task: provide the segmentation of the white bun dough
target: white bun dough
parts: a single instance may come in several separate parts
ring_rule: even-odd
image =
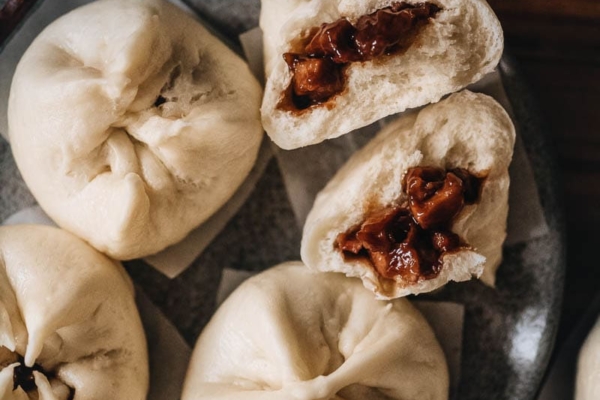
[[[335,274],[315,274],[299,262],[289,262],[273,268],[246,281],[224,302],[200,336],[194,350],[184,386],[182,400],[366,400],[415,399],[444,400],[448,398],[448,373],[445,358],[432,330],[421,314],[405,299],[384,302],[378,301],[357,281]]]
[[[588,336],[580,352],[578,361],[575,394],[574,400],[595,400],[600,399],[600,320],[599,318],[594,327]]]
[[[312,107],[297,115],[277,107],[283,92],[290,85],[291,75],[282,55],[291,51],[293,43],[310,29],[345,17],[352,22],[363,16],[396,3],[420,4],[424,0],[338,0],[262,0],[260,25],[264,33],[264,54],[267,83],[261,109],[263,124],[271,139],[283,149],[292,149],[334,138],[369,124],[388,115],[433,102],[478,80],[485,74],[493,70],[499,61],[503,50],[503,34],[499,21],[485,0],[429,0],[442,9],[424,28],[413,45],[404,53],[370,61],[352,63],[347,71],[346,90],[335,97],[333,107]]]
[[[101,251],[116,259],[131,259],[155,253],[180,240],[226,202],[245,178],[254,164],[262,137],[259,109],[262,90],[244,62],[188,15],[172,4],[161,0],[101,0],[81,7],[56,20],[39,35],[21,59],[12,82],[9,104],[9,135],[15,159],[25,181],[46,213],[62,227],[80,236]]]
[[[148,388],[148,362],[145,336],[134,300],[133,287],[123,268],[68,232],[47,226],[20,225],[0,228],[0,398],[4,400],[25,400],[29,399],[50,400],[145,400]],[[26,393],[20,385],[13,391],[15,370],[24,366],[43,369],[32,372],[37,388]]]
[[[424,109],[403,116],[386,126],[370,143],[353,155],[318,195],[305,223],[301,247],[301,256],[306,265],[315,270],[339,272],[351,277],[360,277],[366,287],[373,291],[378,298],[392,298],[431,291],[451,281],[463,281],[478,275],[488,285],[494,284],[496,270],[502,260],[502,245],[506,235],[509,180],[508,167],[512,158],[515,130],[509,117],[502,107],[489,96],[462,91]],[[368,217],[370,211],[403,204],[407,197],[402,184],[403,177],[410,167],[425,166],[447,168],[464,168],[474,175],[486,174],[479,200],[476,204],[465,206],[450,227],[471,248],[443,254],[441,271],[434,279],[406,282],[399,276],[394,280],[381,277],[367,260],[347,259],[334,247],[337,236],[358,226]]]

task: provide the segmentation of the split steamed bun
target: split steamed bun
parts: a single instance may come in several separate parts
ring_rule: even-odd
[[[509,166],[512,157],[515,133],[511,120],[501,106],[486,95],[463,91],[420,111],[404,115],[384,128],[367,146],[354,154],[318,195],[305,223],[301,247],[302,261],[312,269],[327,272],[331,271],[361,278],[365,286],[374,292],[378,298],[391,298],[431,291],[451,281],[463,281],[478,275],[488,285],[494,285],[495,272],[501,261],[508,212]],[[465,197],[461,207],[455,207],[451,219],[429,226],[415,223],[415,216],[427,217],[426,210],[440,212],[439,205],[458,200],[461,193]],[[419,167],[425,167],[424,172],[432,169],[445,178],[427,180],[418,176]],[[444,250],[438,243],[438,239],[455,243]],[[469,203],[466,195],[470,189],[475,200]],[[475,188],[467,189],[468,182],[475,182]],[[457,184],[458,176],[470,175]],[[418,190],[409,198],[407,190]],[[408,216],[406,206],[412,211]]]
[[[445,358],[432,330],[421,314],[405,298],[383,303],[377,300],[355,280],[350,280],[337,274],[314,274],[299,262],[289,262],[262,273],[242,284],[220,307],[199,338],[194,350],[184,386],[182,400],[259,400],[327,400],[331,399],[364,400],[418,399],[443,400],[448,398],[448,373]]]
[[[388,115],[436,101],[446,94],[456,91],[477,80],[494,68],[500,59],[503,48],[503,37],[500,23],[485,0],[431,0],[426,3],[420,0],[393,1],[389,0],[336,1],[328,0],[262,0],[260,25],[264,33],[264,54],[267,83],[261,109],[263,124],[271,139],[282,148],[291,149],[309,145],[333,138],[367,125]],[[392,55],[383,54],[370,61],[350,63],[344,73],[345,79],[342,90],[319,105],[304,108],[296,112],[286,109],[283,95],[290,86],[292,75],[283,54],[303,52],[304,37],[325,23],[332,23],[345,18],[355,25],[360,18],[377,19],[366,16],[388,7],[418,7],[427,3],[432,17],[417,23],[416,36],[411,46],[410,39],[398,49],[391,48]],[[318,49],[309,48],[310,59],[328,46],[339,31],[331,31]],[[325,87],[320,83],[333,80],[328,73],[304,83],[305,88],[314,85]],[[329,53],[336,55],[347,46],[342,39],[342,44]],[[409,38],[414,34],[410,31],[404,36]]]
[[[4,400],[25,400],[30,399],[51,400],[144,400],[148,389],[148,363],[145,337],[134,299],[133,287],[125,272],[118,263],[107,258],[70,233],[55,228],[43,226],[0,226],[0,397]]]
[[[76,234],[113,258],[130,259],[155,253],[180,240],[224,204],[246,177],[255,161],[262,136],[259,112],[261,89],[245,63],[189,16],[172,4],[161,0],[101,0],[79,8],[55,21],[39,35],[21,59],[12,82],[9,104],[9,135],[15,159],[24,179],[41,206],[60,226]]]
[[[600,398],[600,320],[599,318],[594,327],[588,336],[579,354],[575,391],[575,400],[595,400]]]

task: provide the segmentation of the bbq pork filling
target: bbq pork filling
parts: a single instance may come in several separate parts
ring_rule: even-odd
[[[45,394],[47,397],[48,387],[46,387],[46,394],[39,393],[38,382],[44,385],[52,388],[51,390],[55,397],[53,399],[60,400],[64,399],[69,400],[73,400],[75,395],[75,389],[70,387],[59,379],[54,371],[45,369],[37,363],[30,367],[25,364],[23,356],[11,351],[5,347],[0,346],[0,371],[7,369],[12,371],[12,393],[15,397],[17,389],[21,389],[24,393],[27,399],[45,399]],[[0,388],[0,395],[3,393]]]
[[[478,177],[461,168],[448,170],[432,167],[415,167],[408,170],[404,177],[403,187],[407,195],[407,201],[401,205],[388,207],[371,213],[361,225],[338,235],[335,242],[336,248],[341,251],[345,259],[362,259],[369,263],[382,277],[395,280],[399,276],[403,281],[412,283],[435,278],[441,270],[443,256],[451,252],[469,248],[468,244],[463,242],[460,237],[451,231],[452,224],[465,205],[470,205],[478,202],[485,177]]]
[[[314,106],[326,103],[328,107],[333,107],[331,100],[345,89],[346,69],[351,63],[370,61],[404,52],[414,43],[419,33],[440,10],[436,5],[429,3],[408,4],[404,3],[395,3],[390,6],[361,17],[353,24],[345,18],[309,30],[306,38],[298,39],[295,47],[299,50],[282,55],[292,75],[291,83],[284,92],[277,108],[293,112],[300,112]]]

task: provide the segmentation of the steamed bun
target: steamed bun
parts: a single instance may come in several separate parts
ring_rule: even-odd
[[[575,400],[594,400],[600,398],[600,317],[586,339],[583,346],[580,351],[578,359],[576,380],[575,385]]]
[[[317,196],[305,223],[301,246],[301,258],[310,269],[326,272],[336,272],[359,278],[377,297],[386,299],[432,291],[451,281],[463,281],[479,276],[487,285],[494,285],[496,271],[502,260],[502,246],[505,238],[508,211],[509,165],[512,158],[515,135],[514,127],[506,111],[491,97],[463,90],[419,111],[404,115],[388,125],[368,144],[352,156]],[[450,212],[451,218],[433,222],[426,220]]]
[[[386,116],[440,100],[443,96],[461,89],[492,71],[500,60],[504,44],[501,24],[485,0],[337,0],[262,0],[260,25],[264,33],[264,57],[266,80],[265,93],[261,109],[263,124],[267,133],[276,144],[285,149],[294,149],[331,139],[368,125]],[[387,20],[393,8],[400,9],[397,19]],[[365,55],[365,44],[367,54],[384,52],[372,59],[361,60]],[[382,50],[388,38],[400,41],[387,48]],[[308,107],[307,97],[323,98]],[[359,30],[350,35],[354,28],[338,24],[345,20]],[[292,64],[284,55],[300,55]],[[316,42],[309,38],[320,29],[323,34],[315,36]],[[358,35],[366,33],[367,40],[358,41]],[[397,29],[403,33],[396,36],[387,34]],[[346,52],[353,60],[343,63]],[[412,22],[407,22],[409,15],[417,16]],[[288,96],[296,104],[290,108]],[[410,27],[407,31],[402,31],[403,26]]]
[[[405,298],[389,302],[377,301],[358,281],[335,274],[315,274],[299,262],[289,262],[262,273],[242,284],[222,305],[200,336],[194,350],[184,386],[182,400],[334,400],[368,400],[415,399],[444,400],[448,398],[448,373],[445,358],[432,330],[421,314]]]
[[[15,159],[25,181],[45,212],[62,227],[76,234],[113,258],[130,259],[154,253],[178,241],[209,217],[228,200],[248,174],[255,161],[262,136],[259,112],[261,89],[244,62],[188,15],[175,6],[163,0],[101,0],[81,7],[56,20],[39,35],[21,59],[13,79],[9,102],[9,135]]]
[[[148,363],[145,337],[134,299],[133,286],[121,266],[93,249],[80,239],[65,231],[53,227],[23,226],[0,227],[0,398],[4,400],[25,400],[29,399],[52,400],[145,400],[148,387]]]

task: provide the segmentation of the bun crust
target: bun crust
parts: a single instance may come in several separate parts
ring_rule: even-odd
[[[282,55],[292,50],[292,44],[307,30],[345,17],[352,21],[398,2],[389,0],[336,1],[316,0],[262,0],[260,25],[264,33],[264,51],[267,82],[261,110],[264,128],[276,144],[285,149],[294,149],[334,138],[369,124],[388,115],[440,100],[445,95],[461,89],[493,70],[499,61],[503,48],[503,37],[500,24],[493,12],[484,0],[430,0],[441,9],[417,37],[417,41],[404,53],[371,61],[352,63],[347,71],[346,90],[334,98],[334,108],[319,106],[308,109],[299,115],[277,108],[283,92],[290,85],[291,75]],[[401,2],[411,4],[422,3],[422,0],[409,0]]]
[[[144,400],[148,389],[148,362],[145,336],[134,300],[134,291],[130,280],[120,265],[96,251],[80,239],[65,231],[50,227],[21,225],[0,228],[0,399],[30,399],[21,386],[13,390],[15,370],[25,365],[40,367],[33,374],[40,399],[65,400],[69,399],[126,400]]]
[[[378,298],[392,298],[431,291],[452,280],[461,281],[470,279],[472,275],[480,276],[485,283],[493,285],[496,270],[502,259],[502,244],[506,235],[506,222],[508,211],[509,165],[512,155],[515,137],[514,127],[504,109],[491,98],[485,95],[463,91],[420,111],[405,115],[388,125],[366,146],[352,156],[318,195],[305,223],[301,247],[301,256],[305,264],[314,270],[340,272],[352,277],[360,277],[366,287],[375,292]],[[335,246],[336,236],[359,225],[365,220],[368,210],[381,209],[407,201],[402,182],[407,169],[418,166],[428,166],[444,168],[466,168],[472,175],[486,174],[478,203],[464,207],[450,228],[472,248],[444,254],[441,272],[435,278],[412,283],[399,278],[392,280],[383,278],[366,261],[346,259]]]
[[[428,323],[406,299],[399,299],[388,303],[378,301],[356,281],[336,274],[314,274],[299,262],[289,262],[273,268],[246,281],[224,302],[198,339],[187,374],[182,400],[284,400],[295,399],[314,400],[340,398],[373,400],[382,399],[419,399],[444,400],[448,399],[448,373],[444,355]]]
[[[574,400],[592,400],[600,398],[600,318],[590,333],[580,351],[577,368],[577,372],[575,392]]]
[[[12,83],[9,104],[9,135],[15,159],[25,181],[46,213],[62,227],[76,234],[113,258],[130,259],[155,253],[180,240],[223,205],[243,181],[254,164],[262,137],[259,109],[262,90],[245,63],[194,20],[174,5],[162,0],[101,0],[79,8],[55,21],[38,36],[20,61]]]

